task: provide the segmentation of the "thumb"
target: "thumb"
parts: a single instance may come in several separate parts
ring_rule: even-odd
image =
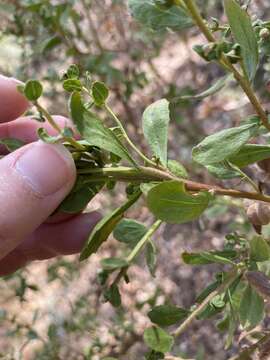
[[[47,144],[39,141],[23,147],[0,160],[0,204],[1,208],[0,215],[0,260],[17,246],[24,238],[35,230],[57,207],[69,192],[73,186],[76,176],[76,171],[74,162],[69,152],[65,149],[63,145],[55,145]]]

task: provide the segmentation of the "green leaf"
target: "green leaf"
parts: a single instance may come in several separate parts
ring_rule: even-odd
[[[16,150],[25,145],[26,145],[26,143],[18,139],[12,138],[2,138],[4,139],[0,139],[0,144],[4,145],[10,153]]]
[[[133,17],[140,23],[146,27],[154,31],[164,31],[170,29],[176,31],[184,29],[192,26],[192,21],[183,8],[181,8],[178,6],[173,6],[166,8],[158,5],[152,0],[128,0],[128,5]]]
[[[40,50],[42,54],[46,53],[47,51],[51,50],[57,46],[62,43],[62,40],[59,36],[55,35],[45,40],[41,45],[41,50]]]
[[[239,152],[229,158],[229,161],[238,167],[241,168],[245,167],[249,165],[265,159],[270,158],[270,146],[268,145],[246,144],[239,151]]]
[[[141,192],[138,192],[128,199],[123,205],[116,209],[110,214],[106,216],[96,225],[92,231],[88,240],[84,246],[80,256],[80,261],[84,260],[90,256],[98,250],[101,245],[105,242],[115,227],[123,217],[124,212],[128,209],[137,201],[141,194]]]
[[[86,110],[82,102],[81,97],[79,92],[73,92],[70,99],[69,105],[72,118],[78,130],[82,136],[88,143],[90,145],[96,146],[113,153],[121,158],[127,160],[137,167],[137,165],[129,154],[128,150],[125,148],[119,139],[112,130],[104,126],[100,119],[90,111]]]
[[[132,248],[137,244],[146,233],[147,232],[147,228],[142,224],[137,221],[130,219],[123,219],[115,228],[113,234],[115,239],[126,244]]]
[[[153,308],[148,314],[148,316],[152,322],[160,326],[164,326],[164,327],[173,325],[183,320],[188,316],[189,313],[190,312],[182,308],[171,305],[161,305]]]
[[[158,352],[164,353],[169,352],[172,348],[174,341],[173,337],[167,333],[167,332],[162,329],[158,327],[152,326],[154,327],[149,328],[144,331],[144,336],[143,334],[144,341],[148,347]]]
[[[235,332],[237,331],[238,326],[238,322],[235,316],[232,315],[234,314],[230,314],[229,319],[228,329],[226,342],[225,345],[225,350],[227,350],[232,346],[234,339]]]
[[[36,101],[42,94],[43,90],[43,88],[40,82],[36,80],[28,80],[23,88],[24,94],[28,100],[32,101]]]
[[[252,329],[262,321],[264,316],[264,301],[257,293],[257,292],[248,285],[243,293],[240,305],[239,311],[240,321],[242,326],[246,329]]]
[[[224,307],[226,304],[223,299],[225,297],[222,295],[218,295],[216,296],[212,299],[210,303],[216,308],[222,308],[220,309],[224,308]]]
[[[191,221],[199,217],[208,206],[211,196],[208,192],[200,192],[195,195],[187,192],[183,183],[176,181],[169,181],[158,184],[149,190],[147,197],[147,204],[150,210],[157,218],[169,223],[183,223]]]
[[[192,154],[194,161],[203,165],[207,165],[219,163],[227,159],[232,155],[239,151],[242,146],[251,138],[255,135],[258,129],[258,124],[249,124],[238,127],[227,129],[214,134],[207,137],[193,149]]]
[[[78,66],[75,64],[71,64],[67,70],[66,72],[66,76],[70,79],[78,79],[80,75],[80,71]]]
[[[155,350],[152,350],[146,354],[145,359],[146,360],[160,360],[165,358],[165,355],[163,353],[154,351]]]
[[[208,165],[205,166],[208,171],[214,176],[218,178],[226,180],[226,179],[230,179],[238,177],[241,177],[241,174],[235,170],[234,170],[230,167],[228,163],[224,162],[223,163],[219,163]]]
[[[256,37],[255,33],[253,29],[251,20],[248,14],[245,10],[241,8],[240,4],[234,0],[224,0],[224,5],[225,9],[231,29],[233,35],[237,43],[239,43],[241,47],[241,55],[243,59],[243,63],[245,71],[247,74],[249,79],[252,80],[254,79],[257,69],[259,58],[258,46]]]
[[[261,262],[266,261],[270,259],[270,248],[268,244],[263,238],[259,236],[255,236],[249,243],[250,247],[250,259],[256,262]]]
[[[80,92],[82,90],[82,86],[81,81],[75,78],[71,78],[66,80],[63,82],[63,87],[67,92],[71,92],[71,93],[75,91]]]
[[[157,250],[155,244],[151,241],[147,243],[146,248],[146,262],[150,273],[154,278],[155,276],[156,265],[157,259]]]
[[[183,260],[186,264],[195,265],[203,265],[215,263],[229,264],[232,265],[233,263],[231,260],[236,258],[237,254],[237,252],[233,250],[224,250],[222,251],[212,251],[208,252],[192,253],[185,252],[181,255]]]
[[[186,170],[182,164],[175,160],[168,160],[168,168],[171,173],[178,177],[184,178],[188,178],[188,174]]]
[[[149,183],[144,183],[140,184],[140,188],[142,192],[145,196],[147,196],[150,190],[156,186],[160,184],[160,182],[151,182]]]
[[[59,210],[66,213],[75,214],[80,212],[85,209],[88,204],[102,188],[104,185],[104,183],[92,183],[86,185],[78,190],[70,193],[64,200],[61,204],[59,208]]]
[[[202,311],[197,317],[198,320],[202,320],[209,319],[215,316],[224,310],[224,306],[223,308],[219,307],[215,307],[212,303],[209,303]]]
[[[201,256],[207,260],[213,263],[217,263],[224,264],[234,265],[234,263],[232,261],[225,257],[221,256],[218,254],[213,253],[209,252],[204,252],[200,254],[202,255]]]
[[[110,302],[112,306],[116,307],[116,308],[121,306],[121,296],[117,285],[116,284],[112,284],[114,285],[111,285],[109,289],[108,289],[104,292],[104,296],[105,300]]]
[[[204,289],[201,291],[197,297],[195,302],[197,303],[201,303],[206,299],[208,295],[214,291],[220,286],[221,282],[220,280],[216,280],[216,281],[210,284]]]
[[[126,267],[130,264],[124,259],[120,258],[113,257],[115,258],[109,258],[103,259],[101,260],[101,264],[103,268],[103,269],[111,271],[112,270],[120,269],[124,267]]]
[[[69,99],[69,110],[71,114],[72,120],[81,134],[84,128],[84,114],[86,110],[86,109],[82,101],[81,95],[80,92],[79,92],[74,91],[71,95]]]
[[[229,75],[225,76],[220,79],[209,88],[206,90],[198,94],[194,95],[186,95],[175,98],[171,101],[175,103],[180,102],[184,100],[193,100],[191,99],[197,100],[201,100],[205,98],[213,95],[217,93],[224,88],[228,81],[232,79],[232,75]]]
[[[165,166],[167,166],[167,153],[168,131],[168,126],[170,119],[169,102],[165,99],[161,99],[147,107],[143,114],[142,122],[143,130],[145,137],[149,144],[154,154],[161,162]]]
[[[93,83],[92,88],[92,96],[94,101],[97,106],[102,106],[106,101],[109,95],[109,91],[106,85],[102,82],[99,82],[97,81]]]

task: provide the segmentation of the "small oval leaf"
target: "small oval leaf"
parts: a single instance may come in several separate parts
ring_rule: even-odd
[[[109,95],[109,91],[106,85],[102,82],[99,82],[97,81],[93,83],[92,88],[92,93],[93,99],[95,103],[97,106],[101,106],[104,104],[107,99]]]
[[[35,101],[42,95],[43,89],[42,85],[39,81],[35,80],[28,80],[25,85],[23,90],[25,95],[27,99],[31,101]]]
[[[248,124],[238,127],[234,128],[226,129],[214,134],[207,137],[193,149],[192,154],[194,161],[203,165],[217,164],[229,158],[233,154],[237,153],[244,144],[251,138],[256,135],[256,133],[259,127],[258,124]]]
[[[143,335],[145,343],[152,349],[158,352],[165,353],[170,351],[173,345],[174,341],[173,337],[167,333],[167,332],[160,328],[155,326],[145,330],[144,335]]]
[[[252,329],[262,321],[264,314],[264,303],[263,299],[259,296],[257,292],[248,285],[243,293],[240,305],[239,311],[240,321],[242,325],[245,329]]]
[[[208,192],[201,192],[197,194],[191,194],[186,191],[183,183],[176,181],[169,181],[167,182],[161,183],[151,188],[147,196],[147,203],[150,210],[157,218],[169,223],[183,223],[191,221],[199,217],[208,206],[211,196]]]
[[[113,234],[116,240],[117,240],[124,243],[133,248],[138,242],[146,233],[147,232],[147,228],[142,224],[132,219],[123,219],[116,227],[114,230]]]
[[[166,7],[158,4],[152,0],[129,0],[128,5],[133,17],[139,22],[146,27],[154,31],[164,31],[170,29],[176,31],[184,29],[192,26],[192,21],[184,9],[178,6],[172,6]]]
[[[168,131],[168,126],[170,119],[169,102],[165,99],[161,99],[163,100],[159,100],[147,107],[143,114],[142,123],[144,135],[148,142],[154,154],[161,162],[165,166],[167,166],[167,153]]]
[[[255,33],[253,29],[251,20],[246,10],[243,9],[237,1],[233,0],[224,0],[224,5],[231,29],[233,35],[236,41],[241,47],[241,55],[243,59],[244,68],[247,75],[250,80],[253,80],[256,74],[259,58],[259,54],[257,41]]]
[[[171,305],[161,305],[153,308],[148,314],[148,316],[152,322],[160,326],[170,326],[175,324],[178,323],[183,320],[188,316],[189,313],[190,312],[182,308]]]

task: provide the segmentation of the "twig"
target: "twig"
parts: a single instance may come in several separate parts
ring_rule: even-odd
[[[227,279],[214,291],[207,296],[203,302],[196,307],[196,308],[180,326],[174,331],[172,335],[176,337],[180,336],[191,324],[195,319],[201,312],[217,295],[221,294],[224,290],[228,288],[238,275],[238,269],[233,269],[228,275]]]
[[[149,240],[154,233],[155,233],[162,223],[162,221],[161,220],[157,220],[150,228],[142,238],[137,244],[127,258],[127,261],[130,263],[134,262],[133,261],[137,256]]]
[[[106,168],[84,169],[77,170],[79,174],[90,175],[88,180],[91,182],[91,176],[93,181],[110,179],[126,182],[137,182],[141,183],[168,180],[174,180],[179,181],[185,184],[187,190],[192,192],[207,191],[213,194],[213,195],[228,196],[235,198],[250,199],[270,203],[270,196],[255,192],[250,192],[223,188],[219,186],[200,183],[177,177],[164,171],[155,168],[141,166],[137,168],[125,167],[110,167]]]
[[[232,72],[235,78],[246,94],[257,113],[261,120],[264,126],[270,131],[270,126],[267,115],[265,111],[262,107],[256,95],[253,90],[249,81],[243,76],[239,72],[231,63],[227,57],[223,54],[221,57],[221,60],[219,60],[220,65],[226,70],[228,70]],[[209,42],[216,42],[215,38],[206,24],[200,13],[198,8],[193,0],[183,0],[194,21]]]
[[[150,239],[153,234],[155,233],[162,223],[162,221],[161,220],[157,220],[150,228],[142,238],[136,245],[126,259],[129,264],[131,264],[141,251]],[[113,282],[113,285],[118,284],[121,279],[127,273],[128,267],[123,267],[120,271]]]

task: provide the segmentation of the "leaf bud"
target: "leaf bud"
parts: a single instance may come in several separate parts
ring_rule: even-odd
[[[203,45],[204,56],[208,57],[208,59],[210,55],[211,56],[217,45],[215,44],[217,43],[210,43]]]
[[[196,53],[197,51],[197,54],[207,61],[217,60],[219,55],[218,56],[217,48],[217,44],[215,43],[207,43],[209,44],[201,45],[195,45],[193,48]]]

